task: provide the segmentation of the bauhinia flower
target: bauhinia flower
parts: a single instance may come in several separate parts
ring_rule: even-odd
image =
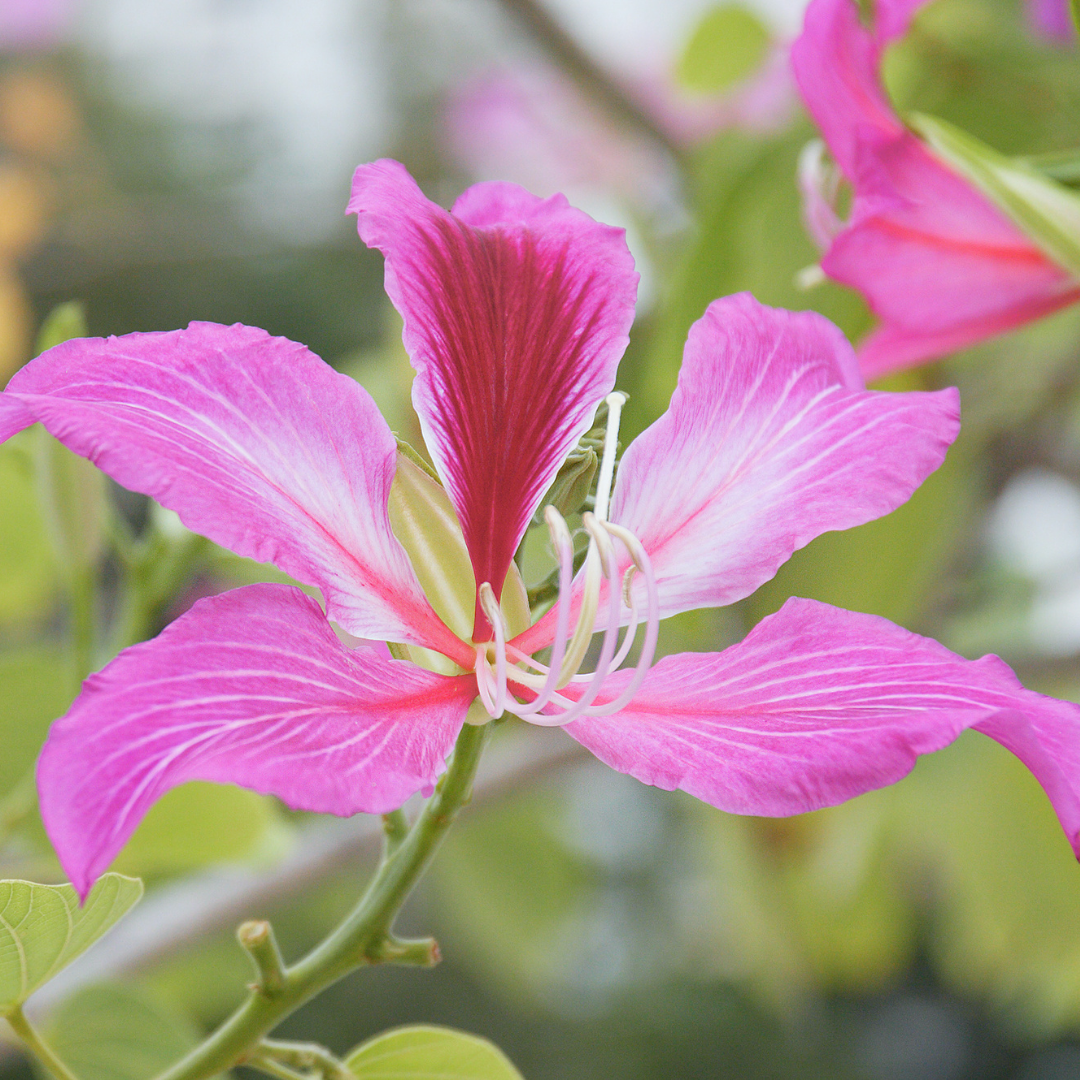
[[[609,766],[666,789],[680,788],[726,811],[780,816],[828,805],[902,778],[919,755],[976,726],[1020,755],[1044,785],[1073,844],[1080,844],[1080,708],[1026,691],[995,657],[972,663],[881,619],[795,598],[726,652],[669,656],[652,665],[660,618],[745,597],[815,535],[872,520],[900,505],[941,461],[959,426],[956,392],[886,394],[865,390],[851,346],[825,318],[765,308],[746,295],[715,301],[690,331],[678,386],[667,412],[627,448],[611,484],[619,397],[610,393],[633,314],[636,275],[621,232],[596,223],[557,196],[543,201],[507,183],[471,187],[448,213],[427,200],[401,166],[384,160],[357,170],[351,204],[364,240],[385,253],[387,291],[404,318],[406,345],[415,367],[414,400],[442,485],[403,454],[366,391],[300,346],[249,327],[194,324],[184,331],[65,342],[30,363],[0,396],[0,438],[36,421],[125,486],[151,495],[209,538],[321,589],[326,609],[295,587],[260,583],[199,601],[153,640],[129,648],[88,681],[70,711],[53,726],[38,769],[42,815],[65,868],[83,892],[108,865],[151,803],[172,786],[193,779],[235,782],[304,809],[342,814],[389,811],[433,785],[463,724],[510,713],[534,724],[559,725]],[[610,419],[593,509],[582,517],[589,552],[575,575],[571,530],[553,506],[546,509],[561,590],[555,605],[533,622],[512,557],[547,488],[607,397]],[[594,672],[580,671],[594,630],[603,634]],[[356,636],[395,644],[344,646],[329,620]],[[642,626],[639,660],[622,667]]]
[[[882,89],[880,69],[884,49],[903,33],[922,0],[878,0],[873,28],[864,27],[856,0],[813,0],[806,12],[804,31],[792,49],[792,62],[800,92],[844,178],[854,187],[850,219],[843,223],[832,206],[838,185],[821,163],[820,144],[811,144],[800,168],[808,227],[825,252],[820,265],[826,275],[863,293],[882,324],[858,348],[862,372],[869,379],[942,356],[1045,315],[1080,299],[1080,281],[1052,259],[970,182],[936,157],[899,119]]]

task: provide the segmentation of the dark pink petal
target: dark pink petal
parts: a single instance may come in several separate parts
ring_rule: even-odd
[[[773,816],[798,813],[837,803],[899,780],[911,769],[917,756],[943,747],[969,726],[984,731],[1018,755],[1042,783],[1074,848],[1080,854],[1080,707],[1025,690],[1005,664],[993,656],[972,662],[878,617],[848,612],[809,600],[792,599],[776,614],[763,620],[743,642],[719,654],[683,654],[666,658],[654,667],[631,705],[614,715],[573,721],[566,730],[609,766],[664,789],[679,788],[728,812]],[[619,672],[605,685],[602,697],[613,700],[630,673]]]
[[[354,381],[335,372],[306,348],[255,328],[194,322],[187,330],[68,341],[47,352],[16,374],[0,399],[0,439],[37,420],[70,449],[86,457],[127,488],[149,495],[178,513],[187,526],[239,554],[273,564],[294,577],[323,591],[330,616],[356,636],[415,642],[460,651],[461,646],[437,618],[421,592],[408,558],[390,529],[386,502],[396,466],[396,442],[369,395]]]
[[[884,515],[906,501],[927,475],[939,466],[958,429],[959,406],[955,390],[932,393],[880,393],[863,390],[854,352],[839,330],[821,315],[766,308],[747,293],[715,301],[690,331],[678,385],[667,412],[628,447],[619,466],[610,519],[634,531],[650,555],[658,584],[662,617],[693,608],[729,604],[754,592],[796,550],[824,531],[849,528]]]
[[[386,255],[386,289],[405,321],[404,341],[418,373],[413,395],[427,441],[459,515],[477,582],[490,581],[497,594],[526,525],[569,450],[588,426],[599,401],[610,391],[632,319],[637,276],[621,230],[600,225],[558,196],[543,201],[510,184],[484,183],[467,190],[449,213],[427,200],[401,164],[382,160],[357,169],[349,210],[357,213],[360,237]],[[487,627],[481,612],[477,629]]]
[[[384,647],[360,647],[352,652],[342,645],[316,602],[291,586],[253,585],[200,601],[153,640],[127,649],[99,673],[90,677],[69,712],[53,725],[38,766],[38,781],[43,819],[63,865],[78,890],[84,895],[131,835],[151,804],[169,789],[190,780],[225,782],[276,795],[294,808],[342,815],[390,811],[416,792],[433,787],[476,691],[473,677],[445,677],[390,658]]]

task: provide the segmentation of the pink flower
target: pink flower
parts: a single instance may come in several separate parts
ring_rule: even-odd
[[[61,39],[73,13],[74,0],[0,0],[0,49],[14,51],[53,47]]]
[[[459,86],[448,100],[445,121],[448,145],[455,157],[477,177],[511,177],[534,190],[554,192],[571,188],[595,187],[614,192],[632,202],[654,207],[670,202],[675,181],[669,156],[654,141],[621,127],[585,96],[562,73],[541,63],[489,70]],[[772,46],[761,68],[732,91],[718,94],[694,94],[682,89],[666,64],[633,78],[619,77],[627,94],[675,146],[690,148],[725,129],[735,128],[761,134],[775,131],[791,123],[796,101],[785,46]]]
[[[1029,26],[1042,36],[1050,40],[1063,44],[1071,42],[1075,37],[1075,30],[1070,10],[1069,0],[1025,0],[1025,12]]]
[[[850,221],[840,223],[813,166],[802,173],[808,226],[826,251],[820,265],[828,276],[863,293],[883,324],[859,346],[862,374],[871,378],[945,355],[1049,313],[1080,298],[1080,283],[1037,248],[1008,218],[966,180],[944,165],[902,124],[884,95],[879,71],[884,48],[903,32],[922,0],[884,0],[876,5],[877,20],[873,30],[863,27],[854,0],[813,0],[807,10],[804,31],[791,50],[797,85],[843,175],[855,188]]]
[[[38,768],[43,816],[63,864],[82,892],[105,869],[155,798],[188,779],[236,782],[308,810],[345,814],[388,811],[434,783],[473,702],[541,724],[558,724],[610,766],[666,789],[681,788],[727,811],[773,815],[812,810],[897,780],[924,754],[974,726],[1012,748],[1043,782],[1072,842],[1080,845],[1080,708],[1026,691],[995,657],[972,663],[881,619],[794,599],[725,653],[672,655],[650,667],[660,617],[746,597],[813,536],[872,520],[901,504],[942,459],[959,426],[956,392],[890,394],[865,391],[851,346],[824,317],[764,308],[746,294],[714,302],[690,332],[678,387],[667,412],[625,450],[609,505],[611,454],[606,452],[593,513],[585,517],[591,552],[575,578],[569,529],[554,509],[547,511],[562,587],[555,607],[507,641],[517,580],[511,559],[542,496],[612,386],[633,314],[636,276],[621,232],[598,224],[557,197],[542,201],[507,183],[469,188],[449,213],[428,201],[402,167],[386,160],[357,170],[351,204],[363,239],[385,253],[387,291],[405,319],[405,342],[417,371],[413,398],[456,517],[468,586],[466,608],[445,622],[432,605],[445,599],[418,547],[411,560],[391,527],[397,444],[366,392],[300,346],[249,327],[192,324],[187,330],[65,342],[30,363],[0,396],[0,439],[36,421],[126,486],[151,495],[217,543],[276,566],[323,593],[327,611],[296,588],[262,583],[201,600],[153,640],[128,649],[87,682],[68,714],[54,724]],[[433,649],[448,674],[393,657],[385,646],[344,647],[327,618],[353,634]],[[577,674],[593,630],[604,632],[595,673]],[[640,621],[646,625],[640,662],[619,671]],[[550,646],[549,667],[533,658]]]

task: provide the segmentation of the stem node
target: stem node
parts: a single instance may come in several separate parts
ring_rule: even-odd
[[[257,980],[252,986],[253,990],[269,1000],[281,997],[286,987],[286,977],[285,965],[270,923],[264,920],[250,920],[241,924],[237,931],[237,938],[241,946],[249,955],[256,970]]]

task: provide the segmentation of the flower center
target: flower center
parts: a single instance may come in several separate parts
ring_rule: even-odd
[[[562,515],[550,504],[544,512],[559,566],[559,594],[556,611],[556,629],[548,666],[508,644],[505,620],[489,582],[480,584],[479,601],[494,630],[494,640],[476,646],[476,674],[480,701],[491,718],[508,712],[541,726],[562,726],[581,716],[609,715],[624,707],[636,693],[651,665],[658,635],[659,607],[657,588],[649,557],[638,539],[628,529],[606,520],[613,481],[618,428],[624,395],[616,392],[607,397],[608,417],[594,512],[582,515],[589,542],[578,592],[574,588],[572,535]],[[643,585],[646,622],[642,647],[633,674],[621,692],[611,700],[594,704],[607,677],[624,663],[633,645],[641,619],[641,591],[636,574]],[[594,633],[603,629],[603,640],[595,671],[578,675]],[[522,703],[508,690],[508,683],[515,684],[515,693],[532,698]],[[624,618],[628,625],[620,645],[617,638]],[[569,626],[576,600],[577,616],[572,634]],[[560,693],[572,685],[574,693]]]

